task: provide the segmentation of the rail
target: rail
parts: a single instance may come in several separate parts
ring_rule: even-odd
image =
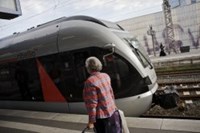
[[[163,91],[164,90],[170,86],[171,86],[175,87],[179,95],[178,106],[174,108],[170,109],[165,109],[158,105],[154,106],[148,111],[144,114],[143,113],[142,117],[151,118],[160,118],[175,119],[173,118],[180,119],[200,119],[200,74],[199,69],[194,70],[196,71],[191,70],[179,71],[173,71],[173,70],[167,73],[168,72],[160,72],[160,73],[156,75],[158,76],[157,81],[159,85],[159,89],[157,91],[158,93],[162,93]]]

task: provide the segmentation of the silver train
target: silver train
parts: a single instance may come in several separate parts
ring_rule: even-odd
[[[154,94],[158,88],[156,73],[151,62],[142,46],[139,43],[132,35],[117,24],[101,20],[86,16],[76,16],[72,17],[65,17],[31,28],[24,32],[20,33],[16,33],[11,36],[4,38],[0,40],[0,107],[4,108],[34,110],[44,111],[63,112],[83,114],[87,112],[86,111],[82,96],[83,84],[88,76],[84,64],[86,58],[90,56],[96,56],[104,63],[103,71],[109,74],[111,78],[117,106],[124,111],[126,116],[139,116],[145,112],[150,108]]]

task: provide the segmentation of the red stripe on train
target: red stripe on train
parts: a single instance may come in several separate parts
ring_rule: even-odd
[[[42,87],[42,88],[44,99],[47,102],[65,102],[66,100],[60,92],[55,84],[46,71],[38,59],[36,59],[39,73],[41,83]]]
[[[0,60],[0,64],[8,63],[12,62],[16,62],[17,60],[17,58],[10,58],[12,59],[8,59]]]

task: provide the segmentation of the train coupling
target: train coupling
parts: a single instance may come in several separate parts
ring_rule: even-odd
[[[174,108],[178,106],[178,101],[180,100],[179,95],[177,91],[175,86],[166,86],[168,87],[163,88],[165,89],[159,90],[153,95],[153,102],[152,107],[155,107],[153,106],[158,105],[165,109],[169,109]]]

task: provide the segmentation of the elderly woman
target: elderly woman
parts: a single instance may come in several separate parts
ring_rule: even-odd
[[[83,96],[88,113],[89,117],[89,119],[87,127],[89,128],[93,128],[95,127],[97,133],[121,133],[121,122],[120,117],[115,104],[113,91],[111,85],[111,80],[108,74],[99,72],[102,70],[102,64],[98,58],[94,57],[90,57],[85,61],[86,68],[90,76],[85,82],[85,84],[83,92]]]

